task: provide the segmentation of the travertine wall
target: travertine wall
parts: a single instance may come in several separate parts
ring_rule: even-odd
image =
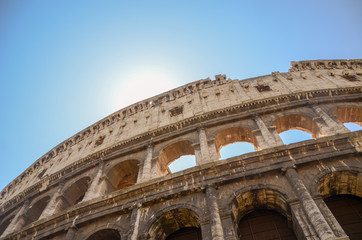
[[[72,239],[88,239],[94,233],[103,229],[112,229],[123,239],[162,239],[183,226],[200,228],[204,239],[237,239],[239,222],[245,214],[261,206],[276,210],[288,219],[298,239],[329,239],[348,238],[322,200],[336,192],[347,193],[362,197],[361,158],[361,132],[352,133],[343,126],[344,122],[362,123],[361,102],[362,60],[319,60],[293,63],[288,73],[274,72],[270,75],[244,80],[232,80],[223,75],[217,75],[215,80],[205,79],[194,82],[127,107],[105,118],[63,142],[47,153],[7,186],[1,193],[0,231],[5,239]],[[221,147],[237,141],[251,142],[258,151],[225,160],[218,160]],[[285,146],[278,134],[289,129],[300,129],[310,133],[317,139]],[[168,165],[178,157],[187,154],[195,154],[197,166],[179,173],[169,174]],[[350,178],[349,188],[344,188],[346,178]],[[168,219],[177,219],[171,225]]]

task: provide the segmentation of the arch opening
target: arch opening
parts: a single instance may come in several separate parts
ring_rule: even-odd
[[[166,236],[166,240],[190,240],[188,239],[197,240],[201,240],[201,232],[200,228],[190,227],[186,227],[181,229],[180,229],[173,233],[167,237]]]
[[[249,234],[246,229],[244,229],[245,219],[248,220],[248,213],[251,219],[255,217],[261,221],[265,217],[258,217],[259,215],[263,216],[269,212],[274,212],[281,215],[284,222],[283,225],[286,221],[289,229],[293,232],[291,219],[290,209],[286,199],[281,193],[275,190],[271,189],[255,189],[243,193],[238,195],[234,200],[232,206],[232,211],[234,218],[235,229],[236,229],[240,239],[244,234]],[[280,215],[276,217],[280,220]],[[261,214],[257,213],[260,209]],[[253,239],[251,234],[250,239]],[[256,212],[255,214],[252,212]],[[274,218],[270,217],[272,219]]]
[[[218,155],[218,159],[224,159],[240,155],[247,153],[252,152],[258,149],[257,141],[254,135],[249,128],[241,127],[236,127],[232,128],[226,129],[217,133],[215,137],[215,145]]]
[[[174,143],[161,150],[158,161],[158,165],[159,175],[163,176],[172,172],[169,167],[171,163],[175,162],[176,160],[180,161],[181,165],[182,165],[187,168],[181,169],[183,170],[190,167],[193,167],[192,164],[188,165],[184,165],[185,161],[184,158],[195,159],[195,152],[191,142],[189,141],[181,141],[176,143]],[[189,156],[187,157],[182,157],[184,156]],[[187,161],[192,162],[192,160]],[[196,161],[195,164],[196,166]]]
[[[98,231],[94,233],[89,237],[85,240],[106,240],[104,239],[111,240],[121,240],[121,238],[120,234],[117,230],[113,229],[104,229],[99,231]]]
[[[202,239],[201,236],[201,232],[200,228],[199,219],[197,215],[192,211],[188,209],[182,208],[177,208],[179,209],[174,209],[165,213],[155,221],[152,225],[149,231],[150,238],[153,239],[166,240],[164,239],[170,240],[193,239],[193,238],[185,238],[185,236],[195,236],[200,237],[194,239]]]
[[[283,142],[283,143],[287,145],[288,144],[294,143],[302,141],[311,140],[313,139],[312,134],[309,133],[304,131],[293,129],[292,130],[288,130],[281,133],[279,135]]]
[[[63,199],[62,203],[60,207],[60,210],[64,210],[82,201],[87,191],[89,186],[90,178],[88,177],[83,177],[74,183],[64,191],[63,195]]]
[[[278,240],[287,239],[292,240],[297,239],[292,229],[288,226],[288,222],[286,218],[281,214],[275,211],[271,210],[262,209],[258,209],[248,214],[241,219],[238,226],[239,226],[240,235],[238,236],[242,239],[264,240],[269,239]]]
[[[315,139],[319,134],[319,129],[315,121],[310,117],[304,115],[294,114],[283,116],[274,121],[274,123],[277,132],[281,138],[284,144],[288,144],[306,140]]]
[[[45,208],[50,200],[50,198],[51,197],[47,196],[43,198],[34,203],[35,204],[30,205],[27,211],[23,216],[24,222],[23,226],[25,226],[37,220],[38,220],[42,213]]]
[[[350,240],[357,240],[362,239],[362,198],[357,197],[352,195],[336,195],[325,199],[326,204],[345,232],[348,236]]]
[[[193,167],[196,166],[196,160],[195,155],[183,155],[169,164],[169,169],[171,173],[173,173],[188,169]]]
[[[139,161],[137,160],[129,160],[119,163],[111,168],[106,175],[108,179],[107,190],[106,192],[111,192],[136,184],[139,170]]]

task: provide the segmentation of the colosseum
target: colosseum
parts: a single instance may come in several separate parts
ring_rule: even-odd
[[[35,162],[2,190],[0,204],[0,239],[107,240],[131,240],[152,239],[163,240],[200,239],[234,240],[287,239],[362,239],[362,131],[350,131],[345,123],[362,124],[361,90],[362,86],[362,59],[354,60],[323,60],[292,62],[289,71],[285,73],[277,72],[267,75],[243,80],[229,79],[224,75],[217,75],[213,81],[209,78],[196,81],[126,107],[95,123],[56,146]],[[220,160],[221,147],[237,142],[246,142],[252,144],[255,151]],[[285,145],[279,134],[293,129],[301,130],[312,135],[311,139]],[[195,155],[196,165],[187,169],[171,173],[169,165],[183,155]]]

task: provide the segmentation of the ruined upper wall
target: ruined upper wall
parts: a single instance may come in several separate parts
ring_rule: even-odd
[[[100,152],[122,142],[128,141],[149,133],[161,132],[171,125],[181,128],[180,122],[198,116],[232,106],[281,96],[304,92],[329,89],[338,89],[361,86],[362,76],[362,60],[324,60],[291,62],[291,69],[286,73],[274,72],[269,75],[242,80],[234,79],[227,79],[225,75],[217,75],[215,80],[207,79],[196,81],[137,103],[122,109],[99,121],[61,143],[44,155],[1,191],[2,202],[7,201],[35,184],[43,181],[45,177],[53,174],[79,160]]]

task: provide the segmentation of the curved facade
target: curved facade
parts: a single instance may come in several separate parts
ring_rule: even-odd
[[[295,62],[287,73],[274,72],[270,75],[242,80],[227,79],[225,75],[217,75],[215,80],[202,79],[134,104],[103,119],[66,140],[48,152],[2,190],[0,206],[0,239],[30,239],[89,240],[112,239],[132,240],[141,239],[229,239],[362,239],[361,225],[362,205],[362,165],[360,153],[362,149],[362,132],[350,132],[343,123],[362,124],[361,90],[362,86],[362,60],[318,60]],[[254,146],[255,151],[219,161],[221,148],[236,142],[248,142]],[[301,130],[312,134],[313,139],[296,143],[285,145],[278,134],[293,129]],[[168,166],[182,155],[195,155],[196,166],[172,175]],[[342,206],[347,204],[352,210]]]

